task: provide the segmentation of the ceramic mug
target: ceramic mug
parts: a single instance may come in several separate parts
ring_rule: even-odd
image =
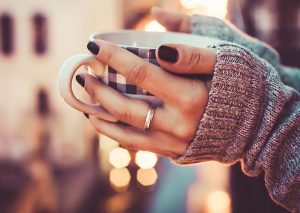
[[[90,68],[92,73],[96,73],[98,76],[100,75],[104,82],[124,94],[132,98],[138,98],[150,102],[155,105],[161,104],[161,101],[150,93],[127,81],[125,77],[112,68],[107,66],[104,69],[103,66],[95,57],[90,54],[80,54],[71,57],[64,62],[59,72],[58,81],[58,89],[60,94],[67,104],[80,111],[90,114],[96,115],[100,112],[100,108],[98,104],[90,104],[78,99],[74,94],[72,90],[72,81],[76,72],[83,64]],[[99,39],[108,41],[118,45],[125,49],[149,62],[159,66],[155,54],[156,49],[161,45],[167,43],[176,43],[190,45],[200,47],[207,47],[215,44],[218,40],[213,38],[190,34],[170,32],[150,32],[130,30],[123,30],[123,31],[99,33],[90,36],[89,40]]]

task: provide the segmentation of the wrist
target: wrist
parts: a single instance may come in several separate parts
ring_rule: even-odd
[[[201,120],[195,137],[189,145],[184,155],[176,159],[175,162],[180,164],[195,163],[210,160],[214,160],[226,163],[232,163],[241,158],[254,131],[256,131],[255,120],[259,118],[260,114],[259,110],[264,94],[263,74],[264,66],[260,60],[253,55],[247,50],[235,44],[225,43],[215,45],[217,53],[217,62],[215,68],[210,90],[208,103],[203,117]]]

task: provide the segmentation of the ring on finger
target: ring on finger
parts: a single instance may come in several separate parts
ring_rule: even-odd
[[[150,104],[149,109],[147,113],[144,125],[144,129],[145,131],[149,131],[151,124],[151,123],[153,119],[156,108],[156,107],[151,105]]]

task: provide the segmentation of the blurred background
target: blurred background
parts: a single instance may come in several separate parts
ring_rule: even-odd
[[[261,39],[270,44],[278,50],[285,65],[300,66],[299,56],[300,38],[299,33],[300,25],[299,0],[145,0],[141,1],[127,0],[55,0],[51,1],[33,0],[1,0],[0,5],[0,181],[0,212],[35,213],[46,212],[133,213],[137,212],[162,213],[172,212],[207,213],[248,212],[286,212],[271,201],[264,187],[263,174],[257,178],[249,178],[242,174],[239,163],[231,167],[221,165],[215,162],[204,163],[196,166],[179,167],[171,163],[169,159],[158,156],[150,152],[124,150],[117,142],[96,133],[83,114],[66,105],[59,96],[56,87],[56,80],[59,68],[66,59],[74,54],[87,52],[86,45],[89,35],[95,32],[123,29],[136,29],[150,31],[165,31],[164,27],[153,20],[149,13],[152,6],[157,6],[190,14],[203,14],[228,19],[244,32]]]

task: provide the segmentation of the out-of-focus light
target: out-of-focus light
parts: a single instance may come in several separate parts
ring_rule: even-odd
[[[107,172],[109,172],[111,168],[111,164],[109,162],[109,155],[111,151],[117,147],[119,147],[119,143],[112,139],[102,134],[99,134],[99,160],[101,169]]]
[[[102,151],[108,153],[113,149],[119,146],[119,143],[116,141],[102,134],[99,135],[100,149]]]
[[[201,0],[180,0],[180,1],[182,5],[183,6],[187,9],[193,9],[200,5],[201,4]]]
[[[128,151],[129,150],[127,150],[123,148],[119,147],[112,150],[109,155],[109,162],[116,168],[122,168],[126,167],[130,163],[131,157]]]
[[[217,17],[222,19],[226,16],[227,12],[227,6],[228,0],[201,0],[201,3],[206,6],[207,10],[207,14],[206,15]]]
[[[188,10],[190,10],[190,12],[205,15],[216,17],[222,19],[224,19],[227,13],[227,8],[228,0],[181,0],[181,4]]]
[[[125,193],[117,193],[111,197],[107,199],[104,203],[106,211],[104,212],[114,213],[127,212],[128,208],[132,205],[133,200],[129,193],[127,192],[123,192]],[[100,205],[103,205],[103,203],[100,203]],[[101,206],[101,210],[103,207],[104,206]]]
[[[210,193],[207,198],[207,212],[210,213],[228,213],[230,212],[230,208],[231,202],[230,198],[227,192],[219,190],[218,190]]]
[[[161,25],[161,24],[154,20],[153,20],[149,22],[145,25],[145,31],[149,31],[160,32],[165,32],[166,30],[166,28]]]
[[[148,169],[138,169],[137,174],[137,178],[138,182],[144,186],[150,186],[155,184],[157,180],[158,175],[157,174],[156,170],[154,168],[150,168]]]
[[[114,168],[110,171],[109,178],[110,182],[112,186],[115,190],[119,192],[121,191],[125,191],[128,187],[130,182],[131,176],[127,168]]]
[[[146,151],[138,151],[136,154],[135,161],[138,166],[143,169],[146,169],[154,167],[157,162],[158,159],[155,153],[150,152]]]

